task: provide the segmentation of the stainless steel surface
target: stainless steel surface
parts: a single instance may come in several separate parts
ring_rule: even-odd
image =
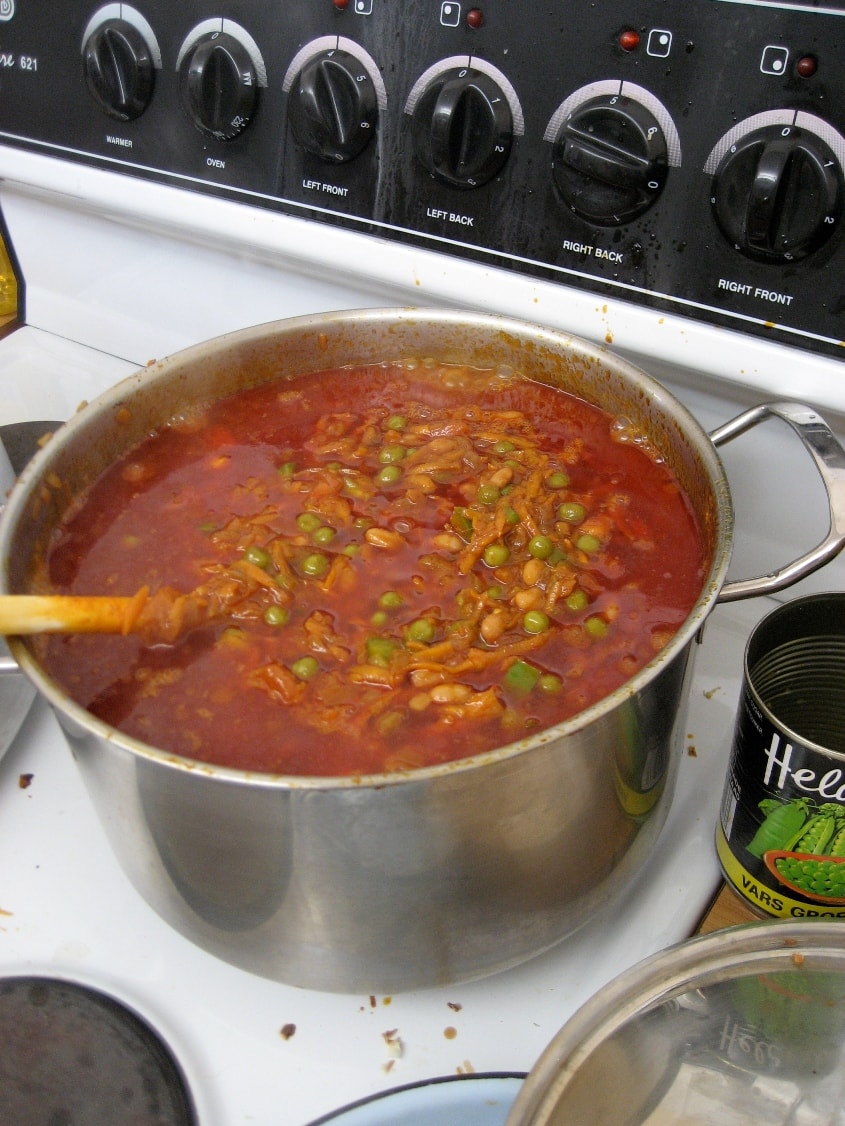
[[[29,710],[35,695],[35,686],[21,675],[4,639],[0,638],[0,760],[4,756],[17,733]],[[7,491],[13,486],[15,478],[15,469],[5,447],[5,433],[0,433],[0,520],[4,511]]]
[[[42,673],[23,642],[12,642],[16,658],[57,709],[110,839],[131,879],[156,910],[199,945],[247,969],[301,985],[334,990],[392,991],[471,978],[513,965],[548,948],[584,923],[642,866],[662,826],[672,794],[685,719],[685,691],[695,637],[714,603],[728,565],[732,517],[727,480],[707,434],[667,390],[605,351],[529,324],[464,313],[386,310],[312,317],[261,327],[198,346],[131,377],[72,418],[21,478],[0,537],[5,591],[24,591],[40,544],[72,495],[138,437],[194,399],[222,394],[248,382],[346,364],[421,356],[492,366],[505,364],[573,390],[646,428],[672,464],[697,509],[713,560],[699,600],[673,642],[630,683],[576,719],[532,739],[456,765],[363,780],[254,777],[177,760],[112,731],[71,702]],[[33,520],[29,499],[49,475],[63,482]],[[616,795],[620,780],[637,804],[637,814],[626,813]],[[122,423],[111,421],[119,405]]]
[[[691,1126],[755,1126],[762,1123],[831,1126],[845,1122],[845,954],[840,923],[825,921],[772,921],[742,926],[677,945],[648,958],[618,977],[582,1006],[555,1037],[528,1076],[507,1119],[508,1126],[589,1126],[600,1122],[623,1126],[659,1126],[682,1122]]]
[[[775,593],[788,587],[816,570],[837,555],[845,542],[845,454],[825,421],[812,409],[797,403],[781,402],[758,405],[711,433],[711,440],[718,446],[742,434],[770,417],[777,417],[787,423],[800,438],[813,460],[824,484],[829,504],[830,524],[827,534],[816,547],[770,574],[761,578],[732,581],[724,584],[718,600],[725,602],[751,596]]]

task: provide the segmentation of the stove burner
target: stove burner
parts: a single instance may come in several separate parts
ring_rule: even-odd
[[[25,1126],[100,1126],[131,1122],[135,1126],[195,1126],[197,1118],[182,1071],[166,1045],[140,1017],[113,998],[88,987],[58,979],[26,976],[0,979],[0,1121]]]

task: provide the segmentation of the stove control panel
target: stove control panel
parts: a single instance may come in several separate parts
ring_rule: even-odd
[[[528,6],[502,0],[138,0],[130,3],[76,0],[10,0],[0,6],[0,142],[172,185],[458,256],[845,359],[845,0],[824,4],[767,0],[535,0]]]

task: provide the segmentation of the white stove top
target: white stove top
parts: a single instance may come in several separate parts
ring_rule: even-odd
[[[573,1011],[610,978],[646,956],[692,933],[720,884],[713,839],[728,759],[746,638],[753,625],[774,603],[760,599],[715,608],[697,654],[677,787],[666,826],[651,859],[625,894],[558,948],[520,968],[474,983],[392,997],[320,994],[265,981],[220,962],[171,930],[134,891],[110,851],[57,722],[39,700],[0,766],[0,972],[57,974],[99,987],[137,1008],[168,1041],[187,1073],[203,1126],[302,1126],[330,1110],[373,1093],[415,1081],[472,1072],[526,1072]],[[165,235],[163,228],[92,218],[96,192],[83,204],[68,201],[89,186],[73,182],[63,197],[0,187],[0,198],[27,275],[27,326],[0,340],[0,423],[63,418],[137,366],[206,337],[273,317],[358,305],[399,304],[414,287],[374,278],[385,262],[366,263],[366,282],[281,273],[276,264]],[[769,427],[724,449],[738,521],[732,578],[766,571],[817,541],[826,527],[826,506],[804,452]],[[845,386],[813,362],[796,366],[784,352],[763,393],[764,370],[757,365],[746,383],[671,369],[665,356],[658,371],[709,430],[738,413],[748,402],[818,390],[809,400],[838,412]],[[473,295],[484,307],[554,323],[547,288],[485,274]],[[426,302],[453,301],[460,268],[438,285],[435,255],[418,259]],[[584,324],[625,340],[625,312],[606,308]],[[843,587],[845,559],[800,585],[802,590]],[[644,337],[627,336],[629,355],[642,349]],[[708,344],[707,331],[697,328],[696,346]],[[245,217],[232,211],[232,231]],[[384,259],[396,267],[395,248]],[[147,203],[159,198],[147,185]]]

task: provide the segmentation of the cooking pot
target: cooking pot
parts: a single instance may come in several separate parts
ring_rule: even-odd
[[[15,737],[29,710],[35,695],[34,685],[20,675],[9,675],[18,672],[4,639],[0,637],[0,759],[2,759]],[[0,516],[4,510],[7,494],[15,481],[15,469],[6,447],[10,427],[0,427]]]
[[[287,379],[340,366],[415,359],[512,369],[580,395],[647,432],[687,491],[706,539],[709,567],[699,598],[672,642],[629,682],[576,717],[521,741],[448,765],[369,777],[284,777],[246,773],[182,759],[122,734],[87,713],[46,675],[24,640],[11,639],[12,654],[59,716],[104,828],[130,880],[156,911],[197,945],[242,968],[292,984],[325,990],[388,993],[467,980],[506,968],[544,951],[578,928],[628,882],[645,862],[666,817],[685,729],[686,690],[696,636],[716,602],[777,590],[828,560],[845,540],[845,456],[823,421],[809,407],[772,403],[749,411],[711,438],[663,386],[606,350],[538,326],[481,314],[407,309],[354,311],[300,318],[247,329],[195,347],[139,371],[85,407],[59,431],[24,472],[10,498],[0,533],[0,592],[25,593],[56,524],[75,495],[150,430],[196,403],[279,377]],[[735,583],[725,582],[734,528],[730,491],[714,442],[729,439],[773,413],[787,420],[811,451],[831,497],[831,530],[821,545],[772,576]]]

